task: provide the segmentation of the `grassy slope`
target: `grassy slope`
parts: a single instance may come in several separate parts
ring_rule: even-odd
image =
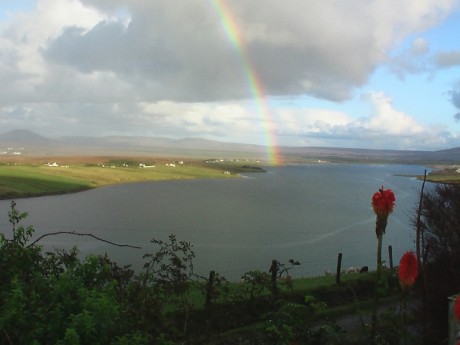
[[[81,179],[71,178],[67,176],[50,174],[36,167],[14,166],[0,166],[0,198],[9,198],[50,194],[55,194],[73,192],[90,188],[90,183]]]
[[[456,169],[448,168],[437,171],[434,171],[427,175],[427,181],[433,182],[450,183],[460,183],[460,173],[457,172]]]
[[[112,184],[148,181],[179,179],[208,178],[222,178],[236,176],[223,174],[221,170],[196,164],[178,165],[174,168],[162,164],[154,168],[122,167],[108,168],[95,165],[89,166],[82,164],[72,165],[68,167],[49,167],[42,164],[26,164],[22,165],[0,165],[0,199],[24,197],[43,195],[68,193]]]
[[[336,276],[324,276],[294,279],[293,284],[293,290],[289,289],[282,281],[277,282],[280,290],[280,297],[285,303],[293,305],[305,305],[305,296],[313,297],[316,302],[324,303],[324,309],[312,314],[311,320],[305,322],[305,326],[309,327],[317,322],[321,325],[321,320],[337,320],[347,327],[348,336],[352,337],[361,336],[363,330],[360,317],[370,318],[374,297],[375,271],[363,274],[344,274],[341,278],[341,284],[336,284]],[[233,339],[243,338],[247,335],[252,335],[256,332],[263,332],[267,326],[261,302],[258,306],[260,314],[252,314],[251,318],[219,332],[219,339],[229,339],[228,344]],[[399,285],[394,270],[390,277],[385,295],[380,298],[380,307],[392,307],[398,305],[400,293]],[[191,301],[195,308],[202,309],[204,304],[204,296],[197,291],[192,291]],[[242,283],[229,283],[230,294],[236,294]],[[270,292],[268,288],[259,295],[260,300],[268,303]],[[216,307],[230,310],[234,303],[226,301]],[[246,308],[247,304],[239,304],[239,308]],[[207,344],[215,344],[220,343],[211,341]]]
[[[341,274],[341,285],[336,284],[336,275],[326,276],[319,276],[299,278],[293,280],[292,291],[283,280],[279,281],[277,285],[282,294],[296,294],[301,296],[301,300],[306,295],[316,291],[324,292],[325,296],[329,294],[330,290],[336,291],[340,290],[340,293],[336,293],[331,299],[338,299],[341,303],[336,304],[353,304],[349,301],[340,301],[343,299],[343,295],[347,295],[351,299],[353,298],[352,289],[361,283],[368,285],[373,283],[375,279],[375,272],[371,272],[364,274]],[[192,305],[197,308],[201,308],[204,306],[205,298],[201,288],[197,289],[192,289],[190,296]],[[236,294],[243,284],[240,282],[230,282],[228,286],[228,294]],[[271,291],[267,288],[260,293],[260,296],[268,297],[270,295]]]

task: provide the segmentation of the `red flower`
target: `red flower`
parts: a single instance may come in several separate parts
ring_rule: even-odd
[[[418,275],[418,264],[416,255],[411,251],[407,251],[402,257],[400,261],[398,274],[399,280],[403,288],[407,287],[409,288],[413,286]],[[459,311],[460,313],[460,306]]]
[[[395,203],[395,195],[391,189],[384,190],[382,185],[382,188],[372,196],[372,204],[374,211],[377,215],[384,216],[388,216],[393,210]]]
[[[454,316],[456,320],[460,321],[460,296],[459,294],[456,298],[453,311],[454,311]]]

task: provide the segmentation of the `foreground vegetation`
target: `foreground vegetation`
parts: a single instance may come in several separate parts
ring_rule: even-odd
[[[203,344],[211,345],[246,344],[447,344],[447,298],[460,291],[460,277],[457,270],[460,263],[460,185],[439,185],[424,197],[418,225],[423,235],[422,248],[423,266],[415,285],[401,289],[396,271],[392,270],[344,276],[340,284],[336,284],[335,277],[322,277],[293,281],[288,272],[297,262],[276,263],[270,272],[250,271],[244,274],[239,283],[230,283],[217,273],[211,272],[208,277],[198,277],[193,272],[194,253],[192,245],[171,235],[168,241],[151,240],[151,252],[143,256],[143,269],[139,272],[118,265],[107,256],[90,256],[80,259],[77,249],[45,252],[40,245],[40,238],[34,238],[34,228],[20,225],[27,214],[17,210],[13,201],[8,215],[12,230],[0,234],[0,344],[165,344]],[[378,322],[371,325],[370,317],[377,295],[379,299]]]
[[[210,164],[202,161],[162,160],[155,160],[151,158],[126,159],[122,158],[92,157],[84,157],[77,159],[63,158],[50,162],[37,158],[33,160],[0,163],[0,199],[9,199],[45,195],[70,193],[113,184],[148,181],[203,178],[227,178],[236,177],[238,173],[247,172],[258,172],[260,168],[246,162],[222,162]]]

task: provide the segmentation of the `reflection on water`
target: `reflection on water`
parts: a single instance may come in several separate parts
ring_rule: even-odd
[[[375,218],[370,203],[372,194],[382,186],[393,189],[397,198],[395,210],[389,219],[383,246],[391,244],[397,261],[404,250],[413,249],[414,236],[410,221],[414,211],[422,182],[406,177],[396,176],[396,174],[423,174],[424,167],[400,165],[347,165],[322,164],[269,168],[266,174],[251,174],[249,178],[140,183],[112,186],[74,194],[17,200],[18,208],[29,213],[26,223],[34,226],[37,235],[57,231],[73,231],[90,233],[114,242],[142,246],[143,250],[114,247],[92,239],[66,235],[47,237],[42,243],[48,247],[78,246],[83,254],[108,252],[117,261],[141,268],[142,254],[153,250],[149,243],[152,238],[165,239],[174,232],[179,240],[191,241],[196,252],[195,269],[202,275],[213,269],[231,279],[237,279],[245,271],[257,269],[267,270],[273,258],[283,262],[293,258],[303,263],[292,272],[297,275],[320,275],[327,269],[334,269],[338,252],[343,252],[343,266],[374,266],[376,242],[374,227]],[[8,230],[7,216],[10,201],[0,201],[0,227]]]

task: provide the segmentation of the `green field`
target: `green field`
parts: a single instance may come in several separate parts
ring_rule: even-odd
[[[95,163],[94,159],[87,162],[81,162],[56,166],[48,166],[43,163],[6,163],[0,164],[0,199],[7,199],[45,195],[70,193],[103,186],[115,184],[149,181],[207,178],[236,178],[238,172],[253,171],[253,168],[249,169],[236,164],[223,166],[216,164],[207,164],[200,161],[195,161],[175,163],[155,162],[154,167],[140,168],[139,161],[125,160],[121,159],[104,161],[104,163]],[[144,163],[149,166],[154,163]]]
[[[82,179],[74,178],[63,175],[54,174],[58,172],[48,172],[36,167],[24,166],[0,166],[0,197],[1,199],[52,194],[59,194],[80,191],[91,187],[90,183]]]
[[[460,183],[460,173],[456,171],[459,169],[457,168],[453,168],[447,167],[449,168],[445,168],[438,170],[436,170],[427,175],[427,181],[431,182],[440,183]]]

